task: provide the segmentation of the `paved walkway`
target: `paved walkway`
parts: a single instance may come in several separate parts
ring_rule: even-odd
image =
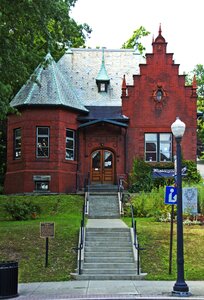
[[[88,218],[86,227],[89,228],[128,228],[128,226],[120,219],[89,219]]]
[[[21,300],[26,299],[84,299],[142,299],[140,300],[149,299],[147,300],[156,299],[169,299],[174,300],[178,299],[181,300],[181,297],[176,297],[171,294],[175,282],[171,281],[148,281],[144,280],[138,281],[95,281],[77,281],[37,283],[19,284],[19,296],[17,299]],[[204,299],[204,281],[188,281],[187,283],[192,296],[186,297],[184,299]]]

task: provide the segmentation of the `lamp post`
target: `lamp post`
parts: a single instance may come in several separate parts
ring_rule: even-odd
[[[177,280],[175,284],[174,285],[172,293],[173,295],[184,296],[188,296],[190,295],[189,290],[189,288],[184,279],[184,265],[183,242],[183,232],[182,199],[182,186],[181,163],[181,142],[183,135],[185,131],[185,123],[184,123],[177,117],[175,122],[171,125],[171,129],[176,141],[176,145],[177,165],[177,175],[176,179],[177,187]]]

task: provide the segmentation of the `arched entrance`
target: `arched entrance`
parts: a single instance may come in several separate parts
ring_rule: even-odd
[[[105,149],[101,149],[99,150],[95,150],[91,155],[91,183],[95,183],[106,184],[104,183],[113,184],[114,182],[114,173],[115,175],[114,168],[114,156],[113,152],[110,151]]]

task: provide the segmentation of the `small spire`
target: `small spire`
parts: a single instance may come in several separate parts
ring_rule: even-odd
[[[105,64],[104,53],[104,46],[102,49],[102,58],[101,67],[96,78],[97,81],[108,81],[109,83],[110,79],[106,70]]]
[[[159,29],[159,34],[160,36],[162,32],[161,28],[161,24],[160,22]]]
[[[193,77],[192,87],[193,89],[197,89],[197,83],[195,73]]]
[[[122,97],[125,96],[127,96],[127,88],[125,75],[123,76],[122,87]]]
[[[126,79],[124,74],[122,84],[122,89],[126,89],[127,85],[126,87]]]
[[[196,93],[197,87],[197,83],[195,74],[194,73],[192,84],[192,92],[191,97],[197,98],[197,91]]]

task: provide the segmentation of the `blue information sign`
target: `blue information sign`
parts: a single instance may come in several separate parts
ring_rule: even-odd
[[[168,204],[173,205],[177,204],[177,188],[172,186],[166,186],[165,193],[165,204]]]

